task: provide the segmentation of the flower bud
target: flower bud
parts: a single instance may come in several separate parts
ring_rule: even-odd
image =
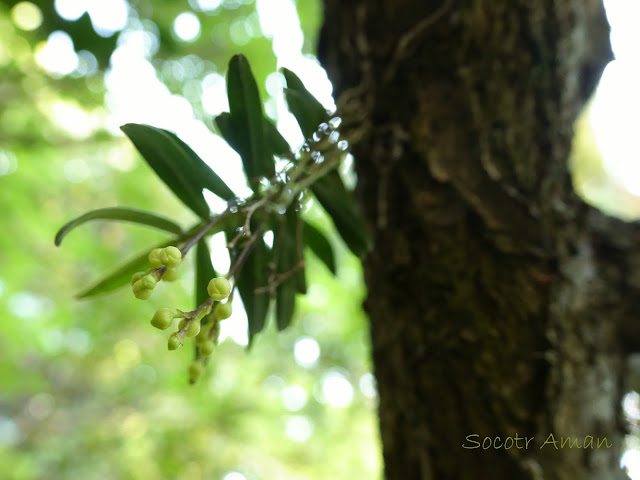
[[[201,329],[195,339],[197,344],[200,344],[205,342],[208,341],[209,337],[210,328],[210,324],[202,325],[201,323]]]
[[[144,289],[151,290],[155,288],[157,282],[156,278],[152,275],[147,275],[143,277],[137,282],[136,283],[140,282]]]
[[[163,330],[169,328],[173,322],[174,317],[174,313],[171,309],[163,308],[156,311],[151,321],[151,325],[158,329]]]
[[[203,364],[200,362],[195,362],[190,365],[189,370],[189,381],[192,385],[193,384],[199,379],[203,372],[204,368]]]
[[[161,267],[163,264],[162,258],[163,250],[162,248],[154,248],[149,254],[148,259],[152,267],[157,268]]]
[[[131,282],[131,286],[147,274],[144,272],[136,272],[132,277]]]
[[[193,337],[197,336],[200,332],[201,326],[200,321],[196,319],[193,319],[187,328],[186,333],[185,332],[186,337]],[[189,321],[187,318],[183,318],[178,325],[178,330],[184,329]]]
[[[153,292],[153,290],[147,289],[142,289],[138,291],[134,290],[134,296],[138,299],[142,300],[146,300],[150,298]]]
[[[200,344],[199,345],[199,352],[202,356],[206,357],[211,355],[213,353],[215,346],[213,341],[209,340],[208,340]]]
[[[227,301],[227,302],[223,304],[219,302],[214,309],[213,314],[217,320],[223,320],[229,318],[232,314],[232,307],[231,302]]]
[[[210,296],[213,300],[218,301],[223,300],[228,297],[230,292],[231,288],[229,281],[224,277],[216,277],[209,282],[207,289]]]
[[[132,289],[135,296],[139,299],[148,299],[151,295],[155,286],[157,281],[153,275],[146,275],[133,283]]]
[[[191,321],[191,323],[187,329],[186,334],[187,337],[194,337],[198,335],[201,329],[201,325],[199,321],[195,319]]]
[[[182,257],[182,253],[177,247],[173,246],[169,246],[164,249],[163,256],[163,264],[170,268],[174,268],[181,264]]]
[[[171,350],[175,350],[179,348],[182,345],[180,339],[174,334],[173,334],[169,336],[168,341],[168,349]]]
[[[168,267],[165,271],[162,277],[163,282],[164,281],[171,282],[175,281],[178,277],[179,273],[177,268],[170,268]]]

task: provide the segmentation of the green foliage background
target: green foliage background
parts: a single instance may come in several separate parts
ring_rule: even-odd
[[[360,383],[370,379],[369,343],[361,303],[365,295],[359,263],[333,235],[339,254],[337,279],[313,258],[309,258],[310,296],[299,299],[293,326],[277,336],[273,326],[257,338],[250,352],[230,339],[222,342],[200,384],[188,386],[186,371],[193,353],[185,349],[173,353],[166,350],[166,336],[148,325],[156,308],[175,305],[192,306],[192,277],[188,270],[180,282],[159,289],[148,302],[139,302],[126,289],[92,300],[75,301],[73,294],[129,256],[164,238],[163,233],[128,224],[95,221],[70,234],[59,249],[53,246],[53,235],[63,223],[88,210],[107,206],[128,205],[161,212],[187,227],[195,219],[154,175],[125,138],[114,138],[100,127],[89,139],[75,136],[60,125],[54,113],[57,102],[67,102],[103,121],[106,117],[104,75],[118,35],[106,39],[96,35],[87,16],[67,23],[56,15],[52,1],[38,1],[45,20],[36,31],[23,32],[11,21],[13,2],[0,2],[0,209],[0,316],[0,462],[3,479],[243,479],[229,472],[238,472],[246,478],[378,478],[381,466],[374,398]],[[265,79],[277,66],[270,39],[260,35],[241,46],[232,43],[228,32],[234,19],[256,15],[253,2],[226,2],[209,15],[198,11],[203,33],[195,43],[180,42],[171,34],[171,23],[182,11],[194,11],[187,2],[131,1],[131,12],[157,29],[160,46],[152,61],[162,81],[175,93],[182,93],[188,78],[171,77],[171,62],[202,61],[198,81],[214,68],[223,73],[230,56],[240,52],[249,57],[266,99]],[[50,76],[38,66],[33,55],[51,31],[67,30],[77,47],[92,51],[102,68],[89,75]],[[338,372],[353,385],[353,400],[345,407],[331,406],[322,395],[323,379]],[[299,1],[297,7],[305,34],[304,52],[312,52],[322,16],[317,1]],[[293,351],[296,340],[310,336],[318,342],[322,355],[313,367],[297,365]],[[287,410],[282,399],[290,386],[301,386],[309,399],[299,411]],[[305,441],[295,441],[286,434],[292,420],[312,425],[312,435]],[[73,183],[65,176],[79,158],[88,170],[87,179]],[[310,214],[316,224],[330,230],[329,220],[313,209]],[[195,114],[214,129],[201,104],[194,102]]]

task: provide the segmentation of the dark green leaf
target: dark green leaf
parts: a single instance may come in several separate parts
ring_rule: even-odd
[[[277,274],[285,279],[279,283],[276,292],[276,317],[278,329],[282,330],[290,324],[294,312],[296,292],[305,287],[304,282],[304,270],[301,266],[303,261],[301,253],[302,241],[302,229],[299,223],[299,217],[294,208],[289,208],[286,213],[282,216],[280,224],[275,233],[274,243],[277,259]]]
[[[300,215],[295,214],[296,232],[295,249],[296,255],[296,260],[298,267],[298,271],[296,275],[296,292],[304,294],[307,292],[305,272],[304,255],[304,223]]]
[[[200,186],[209,190],[222,199],[227,201],[236,196],[235,194],[213,170],[184,142],[171,131],[163,130],[178,143],[189,156],[191,161],[183,166],[186,168],[192,168],[194,177],[197,176],[200,180]]]
[[[180,226],[169,220],[150,212],[132,208],[120,207],[115,207],[111,208],[104,208],[91,211],[65,224],[57,233],[55,239],[55,245],[59,246],[66,235],[76,227],[90,220],[115,220],[126,221],[150,226],[173,233],[179,234],[183,233]]]
[[[172,133],[165,130],[146,125],[134,124],[127,124],[120,128],[132,141],[143,157],[160,178],[184,204],[202,218],[209,218],[209,208],[203,196],[202,189],[206,188],[227,201],[235,196],[222,180],[185,144]]]
[[[215,122],[221,135],[229,145],[232,148],[239,153],[241,149],[239,145],[239,141],[235,132],[234,126],[230,112],[224,112],[215,117]]]
[[[264,328],[265,322],[270,300],[268,292],[256,293],[256,289],[267,286],[268,280],[268,268],[270,257],[270,252],[261,236],[256,241],[239,273],[236,274],[236,283],[244,305],[247,314],[250,339]],[[228,240],[232,239],[234,235],[230,233]]]
[[[90,287],[82,291],[75,296],[78,298],[85,298],[112,291],[129,283],[134,273],[145,270],[149,267],[148,256],[149,252],[154,248],[160,248],[175,244],[177,239],[173,238],[153,246],[134,258],[125,263],[114,270],[101,280]]]
[[[288,88],[294,90],[301,92],[305,92],[310,94],[298,76],[292,71],[286,68],[282,68],[282,72],[285,78],[286,83]]]
[[[288,143],[269,119],[264,117],[264,137],[267,149],[270,153],[282,157],[287,157],[291,155],[291,149]],[[237,152],[241,155],[241,150],[240,143],[237,138],[235,127],[231,115],[227,112],[223,112],[215,118],[215,122],[221,135],[229,145]]]
[[[309,103],[309,99],[303,94],[297,91],[286,88],[284,92],[288,108],[295,117],[305,138],[310,139],[320,124],[328,120],[328,116],[324,108],[316,109],[312,103]]]
[[[322,105],[306,88],[300,79],[290,70],[283,68],[282,70],[287,83],[287,87],[284,91],[289,110],[296,118],[303,134],[307,139],[311,137],[321,123],[327,121],[329,117],[326,111]]]
[[[264,137],[264,122],[262,106],[257,85],[247,60],[243,55],[236,55],[230,60],[227,78],[227,90],[233,131],[232,135],[236,144],[233,148],[240,154],[250,185],[256,186],[255,179],[262,177],[271,178],[275,173],[275,167],[273,157],[269,154]]]
[[[333,249],[329,241],[321,231],[307,222],[304,222],[304,237],[305,245],[309,247],[314,254],[318,257],[335,276],[336,273],[335,257]]]
[[[355,255],[361,257],[370,249],[371,243],[366,226],[357,208],[351,195],[346,189],[337,171],[334,170],[318,180],[310,187],[319,202],[332,218],[338,232],[349,248]]]
[[[195,261],[195,292],[196,308],[208,299],[209,295],[207,289],[208,284],[211,279],[216,277],[217,275],[211,261],[210,251],[204,238],[196,244]]]
[[[288,143],[269,119],[264,118],[264,135],[268,150],[273,154],[280,157],[286,157],[291,155],[291,149]]]

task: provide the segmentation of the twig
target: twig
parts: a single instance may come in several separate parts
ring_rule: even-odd
[[[212,228],[220,221],[229,213],[229,206],[223,212],[214,218],[208,223],[194,236],[180,249],[183,258],[189,250]]]

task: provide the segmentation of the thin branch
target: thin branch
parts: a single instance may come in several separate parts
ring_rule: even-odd
[[[189,250],[212,228],[218,223],[230,212],[229,207],[223,211],[223,212],[214,218],[208,223],[194,236],[180,249],[183,258]]]
[[[226,276],[227,279],[231,278],[243,265],[250,251],[253,247],[258,237],[262,232],[263,224],[260,224],[256,232],[252,235],[247,243],[244,247],[237,259],[230,269]]]
[[[268,292],[272,295],[275,291],[279,285],[295,274],[304,267],[304,261],[301,260],[287,272],[280,273],[274,276],[274,280],[269,282],[269,285],[268,285],[254,289],[256,294],[260,294]]]

